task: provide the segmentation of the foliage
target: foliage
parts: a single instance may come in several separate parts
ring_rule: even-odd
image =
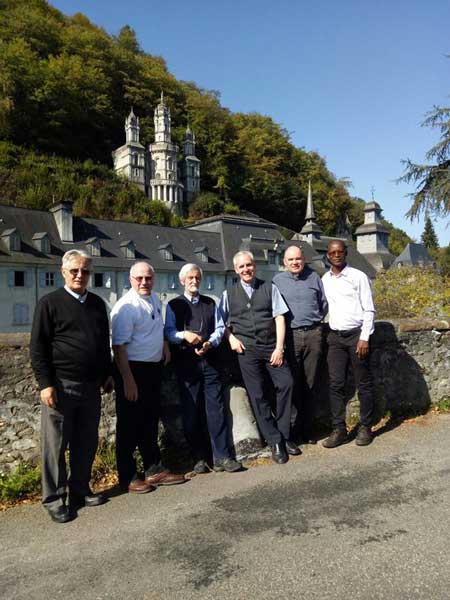
[[[221,214],[239,214],[239,207],[231,202],[226,202],[219,197],[218,195],[211,192],[201,192],[190,206],[189,209],[189,214],[188,221],[193,222],[205,218]]]
[[[388,220],[382,219],[381,221],[384,227],[389,231],[388,246],[389,251],[395,256],[400,255],[403,250],[404,250],[408,243],[412,243],[413,239],[403,230],[392,225]]]
[[[38,494],[40,490],[40,468],[35,466],[31,466],[27,464],[21,464],[15,471],[10,474],[4,475],[0,475],[0,502],[7,502],[20,499],[28,496]]]
[[[425,156],[426,161],[434,161],[434,164],[417,164],[408,159],[403,162],[405,169],[403,176],[398,181],[416,184],[416,191],[411,195],[412,204],[407,214],[411,219],[422,213],[428,213],[440,216],[450,214],[450,107],[434,106],[423,121],[422,126],[437,129],[440,133],[440,140],[429,150]]]
[[[435,232],[433,224],[430,217],[427,216],[425,221],[424,230],[421,237],[421,241],[430,254],[433,258],[437,258],[439,247],[438,237]]]
[[[436,317],[450,315],[450,279],[441,275],[434,269],[430,267],[416,267],[405,266],[392,269],[378,275],[373,284],[375,304],[378,318]]]
[[[441,274],[445,276],[450,277],[450,246],[444,247],[446,248],[441,248],[438,257],[438,262]]]

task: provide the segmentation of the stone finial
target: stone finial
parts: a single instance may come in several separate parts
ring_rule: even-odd
[[[311,181],[309,179],[308,186],[307,207],[306,211],[305,220],[306,222],[313,221],[314,221],[315,217],[315,215],[312,197]]]

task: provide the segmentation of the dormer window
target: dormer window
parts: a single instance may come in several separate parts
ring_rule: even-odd
[[[120,247],[123,254],[125,258],[134,259],[136,256],[136,250],[134,242],[131,240],[128,240],[121,242]]]
[[[101,247],[100,240],[96,237],[92,237],[86,241],[86,248],[89,254],[94,257],[102,255],[101,254]]]
[[[34,247],[40,252],[46,254],[50,254],[51,248],[50,241],[47,232],[41,232],[33,235],[32,239]]]
[[[2,231],[1,238],[10,252],[19,252],[21,249],[21,243],[20,236],[16,228],[11,228],[13,229],[9,229]]]
[[[173,252],[172,245],[169,243],[161,245],[158,248],[158,250],[162,259],[166,261],[173,261]]]
[[[271,265],[276,265],[277,260],[276,262],[277,255],[275,251],[270,250],[269,249],[267,253],[268,263]]]
[[[209,256],[208,249],[209,248],[205,246],[201,246],[194,249],[194,252],[198,258],[201,262],[208,262]]]

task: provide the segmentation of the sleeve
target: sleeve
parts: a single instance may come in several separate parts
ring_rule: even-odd
[[[322,280],[319,276],[317,276],[318,294],[318,300],[319,308],[321,312],[323,318],[327,315],[328,311],[328,305]]]
[[[275,284],[272,284],[272,315],[274,318],[280,315],[283,315],[289,312],[288,307],[282,297],[280,292]]]
[[[360,300],[363,313],[363,321],[360,338],[363,341],[368,341],[370,336],[374,331],[374,327],[375,309],[373,299],[371,286],[369,278],[364,273],[360,280],[359,288]]]
[[[173,344],[179,344],[183,341],[184,337],[184,331],[178,331],[176,324],[176,320],[175,315],[169,303],[166,308],[165,322],[164,331],[164,335],[166,340]]]
[[[48,302],[41,300],[37,305],[34,314],[31,333],[30,347],[31,363],[40,390],[55,385],[55,372],[53,367],[52,354],[52,344],[54,336],[54,329]]]
[[[224,290],[219,306],[219,312],[225,326],[229,325],[228,324],[229,314],[229,306],[227,290]]]
[[[114,346],[129,344],[132,338],[135,324],[134,321],[135,312],[130,304],[123,304],[116,309],[114,306],[114,308],[111,314],[112,344]]]
[[[210,336],[208,341],[215,347],[219,345],[223,337],[225,328],[223,319],[217,306],[215,306],[215,330]]]

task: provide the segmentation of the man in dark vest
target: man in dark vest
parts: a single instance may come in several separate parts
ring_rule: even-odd
[[[223,321],[212,298],[199,294],[199,289],[202,277],[202,270],[198,265],[190,263],[183,266],[179,274],[180,283],[184,288],[184,294],[170,301],[166,312],[165,335],[171,345],[173,362],[179,382],[184,430],[195,462],[194,471],[199,474],[209,472],[207,461],[211,448],[214,471],[238,472],[243,466],[232,457],[232,453],[228,445],[229,437],[226,416],[224,409],[220,376],[217,367],[216,349],[222,339],[224,331]]]
[[[298,455],[302,452],[290,438],[291,401],[293,386],[293,380],[288,366],[284,359],[285,321],[284,314],[288,313],[288,309],[278,289],[271,283],[256,278],[256,267],[253,255],[248,251],[237,252],[233,259],[234,268],[240,279],[230,290],[224,292],[221,304],[221,312],[225,322],[228,326],[225,333],[233,351],[237,352],[242,376],[261,434],[271,448],[273,461],[280,464],[287,462],[288,454]],[[264,381],[266,372],[272,381],[276,394],[276,403],[273,411],[264,386]]]
[[[93,494],[89,486],[91,471],[98,444],[98,431],[101,409],[100,389],[111,393],[113,385],[111,374],[111,358],[109,342],[109,326],[105,303],[100,297],[86,290],[93,270],[91,257],[83,250],[69,250],[62,258],[62,273],[65,283],[64,287],[44,296],[38,303],[34,314],[30,345],[32,366],[39,385],[41,404],[42,490],[42,502],[54,522],[63,523],[75,518],[77,508],[98,506],[106,501],[106,497],[100,494]],[[65,451],[69,446],[70,478],[67,478]],[[69,490],[69,507],[66,502],[67,486]]]

